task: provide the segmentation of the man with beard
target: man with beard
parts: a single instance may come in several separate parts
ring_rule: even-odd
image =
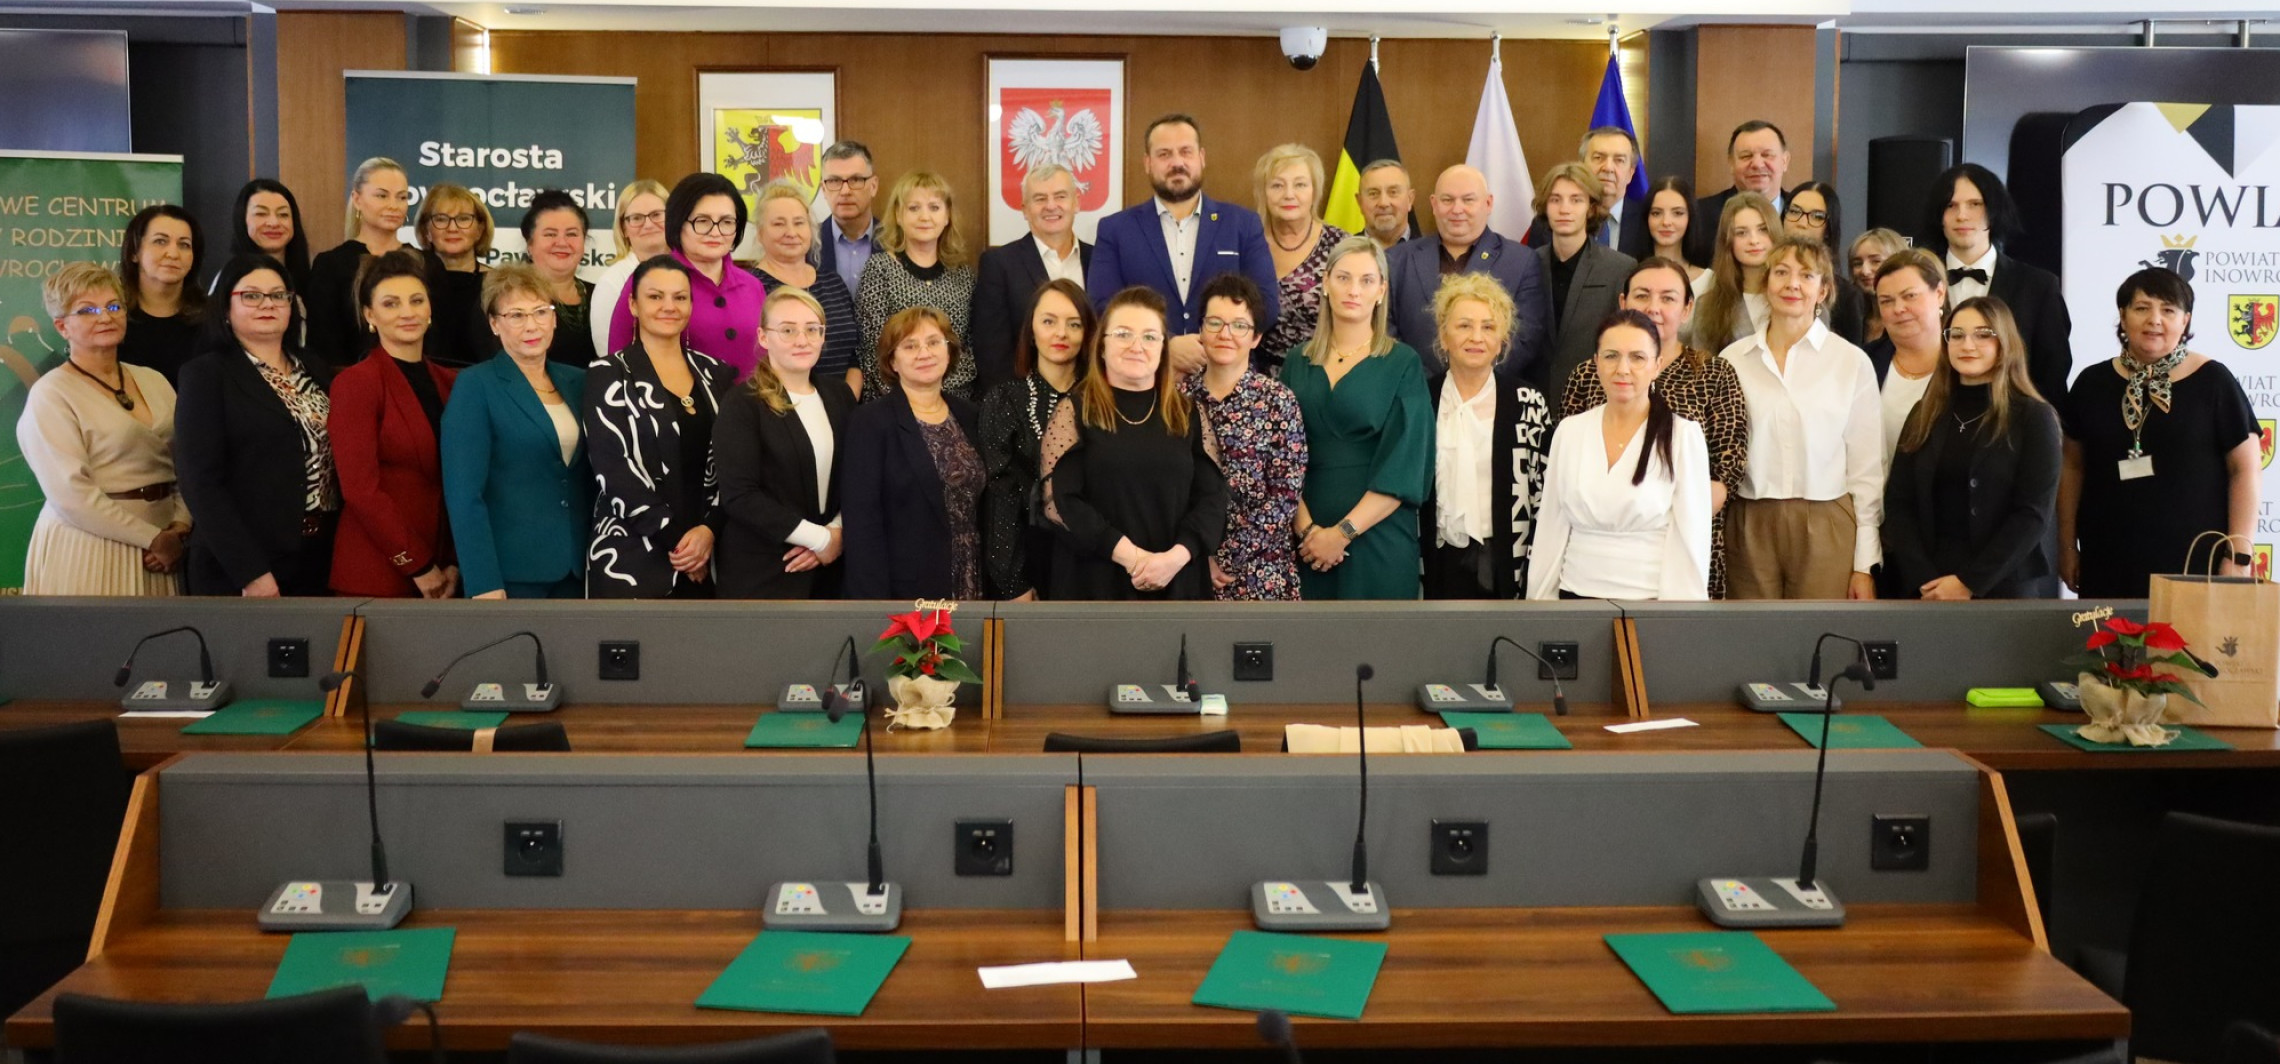
[[[1370,163],[1361,170],[1356,198],[1365,221],[1364,232],[1388,250],[1417,233],[1410,219],[1416,195],[1405,166],[1397,160],[1381,159]]]
[[[1154,120],[1143,133],[1145,163],[1154,197],[1101,220],[1086,285],[1097,310],[1125,287],[1140,285],[1156,290],[1168,305],[1166,353],[1179,373],[1199,370],[1206,359],[1198,332],[1202,316],[1202,294],[1210,278],[1233,271],[1248,275],[1266,297],[1258,320],[1273,321],[1277,314],[1277,278],[1260,217],[1251,210],[1201,194],[1205,159],[1196,119],[1176,112]]]

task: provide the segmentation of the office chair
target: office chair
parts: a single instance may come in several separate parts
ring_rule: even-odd
[[[5,891],[8,903],[0,908],[0,1015],[12,1014],[83,963],[101,903],[130,791],[114,722],[106,719],[47,727],[0,731],[0,812],[0,867],[15,869]]]
[[[2280,1064],[2280,1038],[2258,1025],[2244,1021],[2234,1023],[2226,1029],[2218,1064]]]
[[[2280,944],[2280,911],[2273,906],[2272,886],[2280,881],[2280,829],[2171,811],[2159,826],[2151,871],[2137,905],[2125,964],[2121,1001],[2130,1009],[2132,1054],[2188,1064],[2218,1061],[2226,1027],[2240,1020],[2280,1030]]]
[[[507,1058],[508,1064],[833,1064],[835,1058],[832,1040],[826,1030],[814,1029],[760,1039],[710,1045],[660,1048],[606,1046],[570,1041],[524,1032],[513,1035]]]
[[[349,986],[281,999],[217,1004],[150,1003],[112,1000],[73,994],[61,994],[54,1003],[57,1060],[77,1064],[147,1064],[153,1060],[176,1064],[305,1064],[312,1061],[382,1064],[385,1060],[380,1033],[363,987]]]
[[[374,723],[374,749],[383,751],[471,751],[475,733],[469,729],[432,727],[384,719]],[[503,726],[496,730],[493,752],[568,752],[572,749],[563,726],[555,721]]]
[[[1240,734],[1233,729],[1188,735],[1146,738],[1118,738],[1085,736],[1056,732],[1046,735],[1043,752],[1112,753],[1239,753],[1241,749]]]

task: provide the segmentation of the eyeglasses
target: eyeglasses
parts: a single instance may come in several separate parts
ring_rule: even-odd
[[[621,215],[621,219],[629,230],[637,227],[644,228],[652,226],[662,226],[666,213],[661,209],[649,212]]]
[[[431,216],[430,221],[436,228],[451,230],[472,228],[476,222],[476,216],[472,214],[459,214],[445,215],[440,214]]]
[[[232,297],[241,305],[250,308],[258,308],[268,306],[283,306],[289,303],[292,297],[290,292],[282,290],[263,292],[247,290],[238,290],[231,293]]]
[[[1999,337],[1997,332],[1991,328],[1982,328],[1968,330],[1952,328],[1944,331],[1945,340],[1952,344],[1961,344],[1968,339],[1979,344],[1994,344],[1998,342]]]
[[[91,318],[122,313],[124,308],[119,301],[114,301],[101,305],[93,305],[74,309],[69,312],[70,317]]]
[[[828,177],[821,180],[820,186],[823,191],[834,193],[865,184],[875,179],[874,173],[850,177]]]
[[[1239,319],[1232,320],[1215,317],[1208,317],[1202,323],[1203,331],[1213,333],[1226,332],[1238,338],[1249,335],[1255,330],[1255,325],[1251,321]]]
[[[1154,330],[1136,331],[1129,328],[1119,328],[1107,331],[1105,335],[1108,340],[1120,345],[1129,345],[1136,342],[1149,346],[1161,345],[1165,340],[1165,334]]]
[[[1807,221],[1816,226],[1825,226],[1828,219],[1828,212],[1824,210],[1806,210],[1792,206],[1785,210],[1785,219],[1792,221]]]
[[[732,216],[713,217],[705,216],[692,216],[685,221],[686,228],[700,235],[716,235],[732,232],[736,226],[736,219]]]
[[[513,311],[491,314],[493,318],[515,328],[519,328],[530,323],[549,323],[556,317],[555,307],[547,306],[527,311]]]
[[[921,351],[936,352],[947,350],[948,344],[946,339],[938,335],[921,338],[913,337],[907,338],[896,345],[897,352],[909,352],[913,353]]]
[[[803,326],[780,326],[767,329],[766,334],[777,342],[786,344],[802,339],[810,341],[821,341],[825,335],[825,327],[818,324]]]

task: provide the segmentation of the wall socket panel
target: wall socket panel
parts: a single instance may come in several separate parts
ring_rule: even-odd
[[[640,645],[638,641],[604,641],[599,644],[598,678],[602,680],[635,681],[640,678]]]
[[[956,826],[954,873],[958,876],[1011,876],[1013,872],[1014,824],[1009,820],[958,820]]]
[[[1864,651],[1873,677],[1878,680],[1897,681],[1899,673],[1899,649],[1896,641],[1882,641],[1870,640],[1863,642]]]
[[[1433,820],[1430,825],[1429,872],[1435,876],[1460,875],[1483,876],[1488,873],[1489,823],[1484,821]]]
[[[1269,642],[1236,642],[1233,648],[1233,679],[1237,681],[1272,681],[1274,677],[1274,663],[1273,644]]]
[[[285,638],[274,638],[267,641],[267,675],[272,678],[296,678],[310,676],[310,662],[309,645],[307,639]]]
[[[1871,868],[1875,871],[1928,871],[1930,867],[1930,841],[1931,818],[1925,815],[1907,814],[1879,814],[1872,817]]]
[[[1545,661],[1538,665],[1537,675],[1540,680],[1574,681],[1579,679],[1579,644],[1575,642],[1538,642],[1538,653]]]
[[[504,874],[511,877],[558,877],[563,875],[564,851],[561,821],[506,822],[504,826]]]

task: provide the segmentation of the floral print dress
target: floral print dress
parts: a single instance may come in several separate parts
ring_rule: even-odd
[[[1300,598],[1294,535],[1294,520],[1307,465],[1308,445],[1298,402],[1288,387],[1255,371],[1246,371],[1225,399],[1212,399],[1199,373],[1186,379],[1186,392],[1200,407],[1217,436],[1219,458],[1228,486],[1229,501],[1226,536],[1213,559],[1233,583],[1215,588],[1213,597],[1219,600],[1296,600]]]

